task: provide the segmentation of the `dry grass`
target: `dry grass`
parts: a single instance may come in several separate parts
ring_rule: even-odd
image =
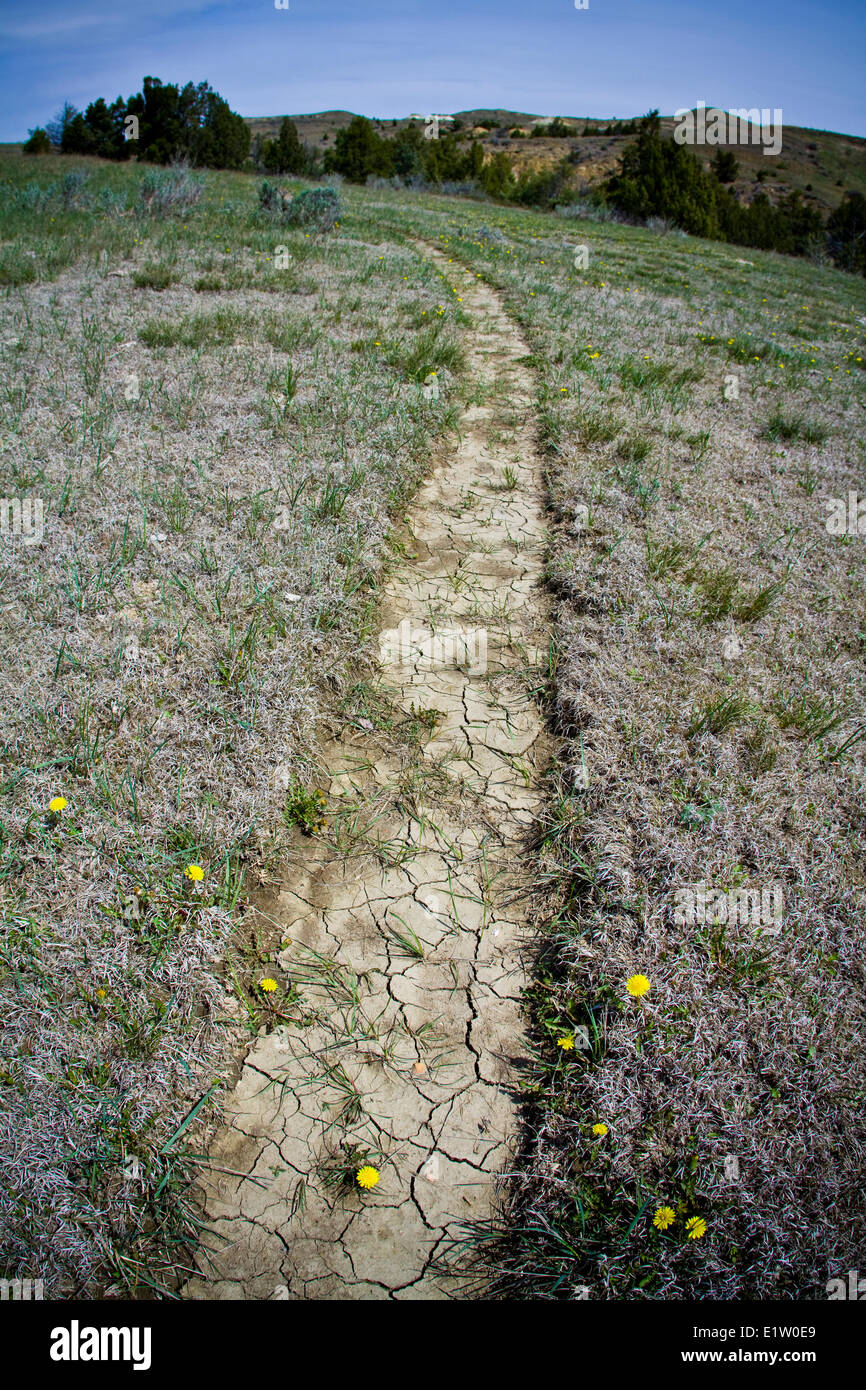
[[[469,1233],[499,1264],[491,1292],[560,1299],[585,1284],[593,1298],[822,1298],[826,1279],[858,1264],[863,1241],[863,994],[864,538],[828,534],[826,498],[866,492],[862,428],[865,289],[861,280],[757,252],[744,268],[732,248],[611,225],[570,223],[562,232],[548,219],[503,212],[495,220],[503,241],[477,235],[474,215],[428,202],[412,219],[501,287],[528,332],[539,379],[540,436],[547,453],[553,546],[549,577],[559,600],[551,713],[562,742],[547,819],[536,844],[541,943],[532,998],[535,1044],[524,1155],[512,1182],[506,1224]],[[677,889],[735,892],[782,883],[785,909],[779,935],[757,922],[678,922]],[[625,981],[638,972],[652,983],[642,1001],[629,996]],[[671,1206],[676,1222],[664,1234],[652,1224],[659,1206]],[[589,270],[575,273],[573,249],[590,245]],[[582,1029],[585,1044],[563,1053],[557,1041]],[[686,1221],[704,1218],[707,1234],[689,1240]]]
[[[314,742],[370,628],[371,588],[383,562],[388,524],[423,472],[432,438],[450,418],[448,365],[457,366],[454,305],[437,314],[438,281],[414,253],[367,240],[346,222],[325,239],[273,225],[258,209],[256,182],[237,176],[207,176],[203,199],[180,218],[144,212],[137,197],[143,171],[87,164],[68,195],[17,192],[32,179],[33,162],[18,159],[5,168],[0,220],[11,284],[2,297],[2,495],[44,500],[43,543],[3,535],[0,993],[3,997],[0,1123],[7,1160],[0,1189],[3,1273],[42,1277],[52,1295],[170,1286],[197,1228],[183,1197],[198,1126],[179,1129],[193,1109],[199,1122],[217,1101],[241,1029],[257,1029],[255,945],[235,944],[230,969],[220,963],[243,914],[246,877],[278,856],[289,787],[314,784]],[[439,400],[428,402],[414,376],[418,355],[441,363]],[[55,180],[70,161],[44,161],[38,177]],[[198,886],[185,873],[191,863],[205,871]],[[47,809],[57,795],[68,803],[56,816]]]
[[[4,494],[46,497],[46,543],[9,545],[5,577],[3,817],[4,990],[3,1137],[16,1156],[3,1185],[5,1269],[52,1279],[56,1290],[159,1282],[193,1231],[174,1157],[196,1129],[171,1137],[222,1066],[237,1018],[216,965],[238,915],[244,864],[273,856],[285,789],[312,786],[311,742],[367,617],[389,515],[411,491],[448,401],[431,408],[418,389],[434,357],[459,366],[451,301],[441,346],[427,336],[443,291],[405,242],[429,237],[499,286],[528,334],[539,384],[539,437],[549,456],[550,580],[558,599],[548,695],[562,749],[535,849],[541,940],[532,1000],[534,1058],[526,1086],[527,1131],[504,1228],[471,1232],[499,1264],[490,1293],[649,1299],[821,1297],[826,1279],[857,1265],[862,1246],[864,633],[863,537],[828,534],[825,499],[866,492],[862,434],[865,291],[862,281],[779,257],[618,226],[483,209],[429,197],[343,190],[349,212],[328,242],[281,230],[291,269],[275,271],[273,231],[255,213],[255,187],[238,175],[209,179],[203,201],[179,225],[131,214],[130,170],[108,170],[89,210],[78,188],[7,208],[2,221]],[[739,921],[684,924],[676,918],[677,889],[756,889],[783,884],[782,932]],[[45,819],[48,799],[61,791],[70,803],[57,824]],[[201,895],[182,876],[188,861],[207,869]],[[246,980],[238,980],[250,1028],[260,1023]],[[624,985],[638,972],[652,983],[640,1001]],[[651,1224],[658,1205],[676,1212],[668,1232]],[[574,271],[577,244],[590,245],[589,270]],[[704,1218],[706,1235],[688,1241],[685,1222]],[[138,377],[139,401],[123,398],[130,374]]]

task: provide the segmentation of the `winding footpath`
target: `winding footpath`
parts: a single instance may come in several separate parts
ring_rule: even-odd
[[[211,1149],[201,1193],[209,1235],[183,1297],[199,1299],[443,1299],[467,1296],[469,1287],[448,1257],[464,1223],[496,1212],[496,1177],[510,1165],[517,1128],[514,1088],[525,1047],[521,1003],[527,942],[525,837],[536,816],[549,749],[532,692],[546,658],[546,610],[541,584],[544,556],[540,464],[535,448],[526,344],[491,288],[426,247],[459,295],[473,323],[467,333],[468,380],[482,388],[461,414],[458,446],[433,468],[410,508],[402,558],[383,589],[379,699],[403,717],[418,717],[424,730],[414,764],[370,729],[348,728],[324,748],[333,818],[344,835],[297,837],[270,909],[284,932],[278,970],[298,988],[303,1026],[283,1025],[253,1041]],[[363,1192],[354,1179],[361,1162],[378,1168],[379,1183]]]

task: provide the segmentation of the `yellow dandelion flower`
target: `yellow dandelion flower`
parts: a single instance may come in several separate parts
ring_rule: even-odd
[[[358,1171],[356,1177],[359,1186],[363,1189],[368,1190],[373,1188],[379,1181],[380,1174],[376,1168],[368,1165],[364,1165]]]
[[[675,1214],[672,1208],[668,1206],[663,1206],[656,1210],[653,1220],[653,1225],[659,1230],[666,1230],[675,1222]]]
[[[49,811],[53,813],[58,813],[63,811],[67,805],[67,801],[63,796],[59,796],[52,799],[49,803]]]
[[[600,1137],[604,1137],[609,1132],[607,1126],[602,1123],[597,1123],[592,1128],[592,1133]]]
[[[185,871],[185,876],[193,882],[197,883],[203,881],[204,875],[204,871],[201,866],[194,864],[189,864]]]
[[[557,1040],[557,1046],[564,1051],[569,1051],[574,1049],[574,1040],[572,1035],[564,1035]]]
[[[107,991],[103,988],[101,988],[96,991],[97,998],[104,999],[107,995]]]
[[[259,982],[261,989],[266,993],[272,993],[276,991],[278,987],[277,981],[271,977],[266,977]]]
[[[698,1239],[705,1235],[707,1228],[706,1222],[703,1218],[697,1217],[691,1217],[686,1223],[686,1227],[688,1234],[688,1239]]]
[[[644,974],[635,974],[628,979],[626,983],[626,987],[628,991],[633,997],[640,998],[650,990],[651,986],[649,979]]]

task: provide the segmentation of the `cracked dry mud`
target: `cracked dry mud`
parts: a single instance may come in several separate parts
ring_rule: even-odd
[[[465,337],[470,379],[485,388],[461,414],[458,446],[434,467],[410,510],[404,557],[384,588],[382,616],[381,697],[402,714],[430,710],[415,777],[406,791],[406,764],[370,730],[348,728],[324,748],[336,824],[356,830],[348,854],[322,836],[297,838],[270,909],[285,933],[278,966],[299,987],[306,1026],[281,1026],[252,1044],[209,1155],[212,1167],[201,1184],[209,1236],[184,1295],[201,1299],[440,1299],[467,1296],[469,1287],[448,1256],[449,1242],[461,1237],[461,1222],[489,1217],[495,1208],[497,1175],[510,1164],[517,1125],[513,1091],[518,1060],[525,1051],[521,1005],[527,937],[523,845],[539,803],[539,779],[547,756],[542,723],[531,695],[546,634],[542,588],[544,531],[525,344],[491,289],[433,252],[473,321]],[[380,1182],[366,1193],[354,1183],[355,1161],[341,1186],[328,1185],[325,1174],[349,1144],[381,1171]],[[464,651],[454,631],[486,630],[486,664],[472,638]]]

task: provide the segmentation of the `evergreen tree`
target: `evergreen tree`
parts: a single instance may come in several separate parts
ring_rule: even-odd
[[[95,154],[95,141],[93,133],[88,126],[82,113],[76,111],[67,121],[63,128],[61,138],[61,151],[65,154]]]
[[[138,117],[139,123],[138,153],[140,158],[156,163],[167,163],[189,155],[189,130],[185,124],[179,90],[175,84],[163,84],[159,78],[145,76],[141,92],[129,99],[128,112]]]
[[[286,116],[282,121],[277,143],[280,172],[299,174],[303,172],[307,163],[305,150],[300,140],[296,124]]]
[[[51,154],[52,145],[47,132],[44,128],[38,127],[29,131],[29,138],[22,148],[23,153],[29,155]]]
[[[837,265],[846,270],[866,275],[866,197],[858,191],[848,191],[839,207],[830,215],[827,224],[827,246]]]
[[[484,161],[484,154],[483,147],[480,141],[476,140],[472,140],[470,147],[468,159],[468,168],[467,173],[469,178],[476,181],[480,180],[483,171]]]
[[[515,179],[508,156],[502,151],[495,155],[483,167],[481,178],[482,185],[487,193],[492,197],[508,199],[514,190],[515,186]]]
[[[127,104],[126,114],[137,115],[139,122],[138,152],[141,158],[160,164],[185,159],[193,163],[219,168],[240,168],[249,153],[250,141],[249,127],[207,83],[188,83],[180,90],[176,84],[162,84],[161,79],[145,76],[141,93],[134,95]]]
[[[363,117],[355,116],[347,127],[341,128],[336,134],[334,146],[325,156],[325,170],[339,172],[353,182],[364,183],[370,174],[389,176],[393,171],[393,154],[391,143],[378,135],[370,121]]]
[[[231,111],[228,103],[203,82],[195,91],[194,99],[189,103],[187,120],[191,123],[192,129],[188,153],[193,163],[215,168],[238,169],[249,154],[250,142],[249,128],[243,118]],[[183,100],[193,84],[189,84],[180,95]]]
[[[711,164],[712,170],[719,183],[726,185],[734,182],[738,176],[739,165],[733,152],[718,148]]]
[[[424,137],[417,122],[411,121],[394,136],[393,151],[394,172],[398,177],[406,179],[422,173],[422,160]]]
[[[629,216],[643,220],[652,216],[670,219],[685,230],[695,235],[710,237],[719,235],[715,196],[716,182],[704,169],[701,163],[689,149],[670,140],[662,140],[659,114],[655,109],[642,120],[637,140],[624,151],[619,172],[608,181],[605,190],[612,203]]]

